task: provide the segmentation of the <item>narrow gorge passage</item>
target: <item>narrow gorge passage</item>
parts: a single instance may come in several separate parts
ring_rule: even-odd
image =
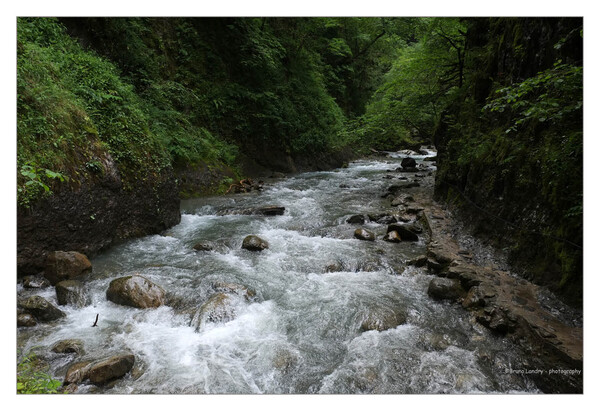
[[[62,380],[71,363],[126,352],[135,354],[135,368],[122,379],[106,386],[78,385],[77,393],[447,393],[540,392],[526,375],[509,374],[504,371],[524,362],[522,349],[478,324],[460,305],[435,301],[428,296],[427,287],[434,276],[425,269],[406,265],[406,261],[426,253],[426,231],[414,242],[391,243],[382,240],[388,224],[374,222],[379,215],[399,213],[384,194],[392,184],[417,181],[421,191],[432,191],[434,166],[417,154],[417,172],[397,172],[404,154],[392,153],[386,156],[352,162],[349,167],[327,172],[312,172],[266,182],[264,191],[182,201],[182,222],[161,235],[148,236],[119,245],[92,260],[93,271],[82,279],[92,299],[84,308],[61,306],[68,316],[56,322],[18,330],[18,346],[25,351],[33,350],[50,363],[52,375]],[[109,283],[117,277],[140,274],[167,291],[168,304],[155,309],[138,309],[114,304],[105,298]],[[232,292],[229,309],[231,321],[195,323],[194,311],[225,285],[238,284],[256,292],[250,299]],[[406,321],[383,331],[364,330],[365,319],[397,312]],[[62,339],[80,339],[85,351],[81,354],[51,354],[50,347]],[[252,233],[267,241],[269,248],[257,254],[241,248],[243,239]],[[263,216],[238,214],[244,210],[273,205],[286,207],[282,216]],[[54,287],[32,291],[19,285],[18,295],[26,296],[37,294],[56,304]],[[376,233],[376,241],[360,241],[352,235],[359,226]],[[212,243],[213,251],[195,251],[194,245],[202,241]],[[365,224],[349,224],[346,219],[357,214],[366,216]],[[99,313],[97,327],[91,326]]]

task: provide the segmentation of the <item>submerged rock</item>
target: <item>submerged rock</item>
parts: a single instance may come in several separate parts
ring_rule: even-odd
[[[31,314],[26,313],[22,313],[17,315],[17,326],[20,327],[31,327],[37,325],[37,323],[35,319]]]
[[[457,279],[441,278],[435,278],[430,281],[427,291],[428,295],[435,299],[442,300],[451,300],[455,301],[465,296],[465,292]]]
[[[419,232],[419,228],[416,225],[412,224],[393,223],[393,224],[388,225],[387,232],[395,231],[399,234],[403,241],[418,241],[419,239],[417,232]]]
[[[269,248],[268,242],[255,235],[249,235],[243,239],[242,248],[251,251],[262,251]]]
[[[408,168],[412,168],[416,167],[417,164],[415,159],[411,157],[406,157],[402,160],[401,165],[401,167],[405,169]]]
[[[331,260],[333,261],[329,261],[325,267],[325,272],[330,273],[335,272],[339,272],[344,271],[344,265],[342,261],[338,260]]]
[[[204,323],[221,323],[230,321],[235,318],[236,314],[233,298],[229,295],[221,292],[212,295],[198,310],[191,321],[191,325],[198,331]]]
[[[350,217],[345,221],[349,224],[364,224],[365,220],[364,216],[362,215],[354,215]]]
[[[89,305],[91,301],[86,289],[81,282],[74,280],[65,280],[56,284],[55,288],[58,302],[59,305],[72,305],[78,307],[83,307]]]
[[[214,249],[214,245],[212,242],[206,241],[200,241],[193,246],[193,249],[197,251],[213,251]]]
[[[253,300],[256,296],[256,292],[252,289],[240,284],[234,283],[217,282],[213,284],[213,289],[216,291],[234,294],[243,297],[248,301]]]
[[[360,240],[371,241],[375,241],[375,234],[372,232],[363,228],[359,228],[354,231],[354,237]]]
[[[48,322],[56,320],[65,317],[66,314],[42,297],[38,296],[32,296],[25,300],[19,301],[18,305],[27,313],[32,315],[37,321]]]
[[[44,275],[50,282],[53,285],[63,280],[67,280],[75,278],[92,270],[92,265],[86,256],[78,252],[72,251],[67,252],[61,251],[56,251],[48,254],[46,262]]]
[[[59,341],[52,346],[51,349],[52,352],[61,354],[72,353],[81,354],[83,351],[83,341],[76,339],[68,339]]]
[[[216,215],[256,215],[271,216],[284,215],[285,211],[285,207],[281,206],[266,206],[254,208],[227,210],[219,211]]]
[[[23,286],[24,288],[35,289],[45,288],[50,286],[51,285],[49,281],[45,278],[41,276],[27,276],[23,278]]]
[[[155,308],[164,304],[165,300],[165,294],[164,290],[144,277],[138,275],[134,275],[115,279],[111,282],[106,293],[107,299],[117,304],[139,308]]]
[[[371,330],[382,331],[393,328],[405,323],[407,319],[405,313],[397,309],[392,309],[384,307],[376,307],[369,310],[361,323],[360,331],[369,331]]]
[[[398,232],[394,230],[387,233],[383,238],[383,240],[389,242],[398,243],[402,241],[401,237],[398,233]]]

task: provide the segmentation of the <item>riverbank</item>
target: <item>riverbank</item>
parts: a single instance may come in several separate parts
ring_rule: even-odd
[[[415,260],[413,264],[426,265],[429,271],[439,277],[457,281],[464,292],[458,297],[448,297],[471,313],[473,320],[500,335],[523,347],[529,355],[529,362],[522,364],[513,364],[509,372],[529,373],[540,389],[546,392],[581,393],[583,388],[583,339],[582,314],[558,301],[548,290],[522,278],[510,270],[505,257],[500,251],[485,245],[479,240],[469,235],[463,224],[450,210],[434,200],[432,189],[435,176],[425,175],[420,188],[411,189],[415,202],[412,207],[423,208],[422,217],[430,236],[427,246],[427,255]],[[532,370],[540,372],[527,372]]]

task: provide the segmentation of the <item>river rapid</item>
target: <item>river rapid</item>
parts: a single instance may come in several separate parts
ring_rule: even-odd
[[[388,173],[399,166],[403,156],[392,152],[391,156],[355,161],[346,168],[325,172],[310,172],[267,182],[263,191],[182,201],[182,222],[161,235],[148,236],[121,244],[91,260],[94,271],[83,278],[92,300],[87,307],[59,306],[68,316],[56,322],[18,330],[18,347],[25,352],[33,350],[50,364],[50,374],[62,380],[70,363],[125,352],[134,353],[136,362],[132,373],[108,386],[80,385],[77,393],[247,394],[252,393],[446,393],[539,392],[527,376],[506,372],[524,362],[519,347],[490,333],[458,305],[433,300],[426,293],[432,276],[424,268],[408,267],[404,261],[426,253],[425,234],[416,242],[389,243],[382,240],[387,225],[368,222],[362,225],[377,235],[376,242],[358,240],[352,237],[357,226],[345,222],[353,214],[379,214],[395,210],[383,195],[400,174],[412,180],[414,173]],[[105,299],[108,286],[113,279],[132,274],[141,274],[168,292],[170,304],[154,309],[139,309],[117,305]],[[215,292],[214,284],[220,282],[240,284],[257,291],[252,300],[235,299],[235,318],[227,323],[205,323],[196,331],[185,308],[199,306]],[[407,323],[384,331],[361,331],[361,324],[368,312],[373,309],[404,311]],[[220,215],[224,212],[268,205],[284,206],[284,216]],[[84,354],[53,354],[49,348],[59,340],[76,338],[84,342]],[[269,248],[257,254],[241,248],[243,238],[252,233],[268,241]],[[57,305],[54,287],[34,291],[18,287],[19,296],[40,295]],[[210,241],[217,245],[214,251],[198,252],[192,248],[199,241]],[[341,263],[344,271],[325,272],[331,261]],[[419,164],[427,164],[421,156],[414,156]],[[90,327],[98,313],[98,327]],[[431,166],[420,173],[436,170]]]

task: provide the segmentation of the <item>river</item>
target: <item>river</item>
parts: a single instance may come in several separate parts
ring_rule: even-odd
[[[82,308],[61,306],[67,317],[55,323],[18,329],[18,346],[25,351],[34,350],[50,363],[50,373],[61,380],[71,362],[102,357],[125,351],[135,353],[136,362],[133,372],[107,387],[80,384],[77,393],[232,393],[444,393],[539,392],[527,376],[507,373],[512,364],[521,364],[523,355],[518,346],[490,333],[458,305],[434,301],[426,294],[431,275],[423,268],[407,267],[404,261],[426,253],[424,236],[417,242],[388,243],[381,240],[387,225],[368,222],[363,225],[377,234],[376,242],[353,239],[355,226],[345,222],[353,214],[385,213],[394,209],[382,195],[395,180],[383,177],[400,165],[401,155],[395,155],[353,162],[346,168],[325,172],[310,172],[268,182],[263,191],[182,201],[182,222],[161,235],[148,236],[121,244],[91,260],[94,271],[83,279],[91,296],[91,304]],[[156,309],[138,309],[117,305],[106,300],[106,291],[112,279],[139,273],[166,290],[172,303]],[[215,291],[213,285],[220,282],[241,284],[256,291],[254,300],[235,299],[235,319],[224,323],[206,323],[196,330],[184,308],[203,304]],[[361,322],[372,308],[405,312],[407,323],[384,331],[361,331]],[[275,204],[286,208],[283,216],[221,215],[224,210],[236,210]],[[72,338],[83,340],[85,354],[52,354],[49,349],[56,341]],[[252,233],[268,241],[270,248],[257,254],[241,248],[242,239]],[[21,295],[37,294],[56,304],[54,288],[32,291],[18,287]],[[196,252],[192,246],[202,239],[217,244],[214,251]],[[343,272],[324,272],[332,260],[343,264]],[[90,327],[98,313],[98,327]],[[421,165],[424,156],[414,156]]]

